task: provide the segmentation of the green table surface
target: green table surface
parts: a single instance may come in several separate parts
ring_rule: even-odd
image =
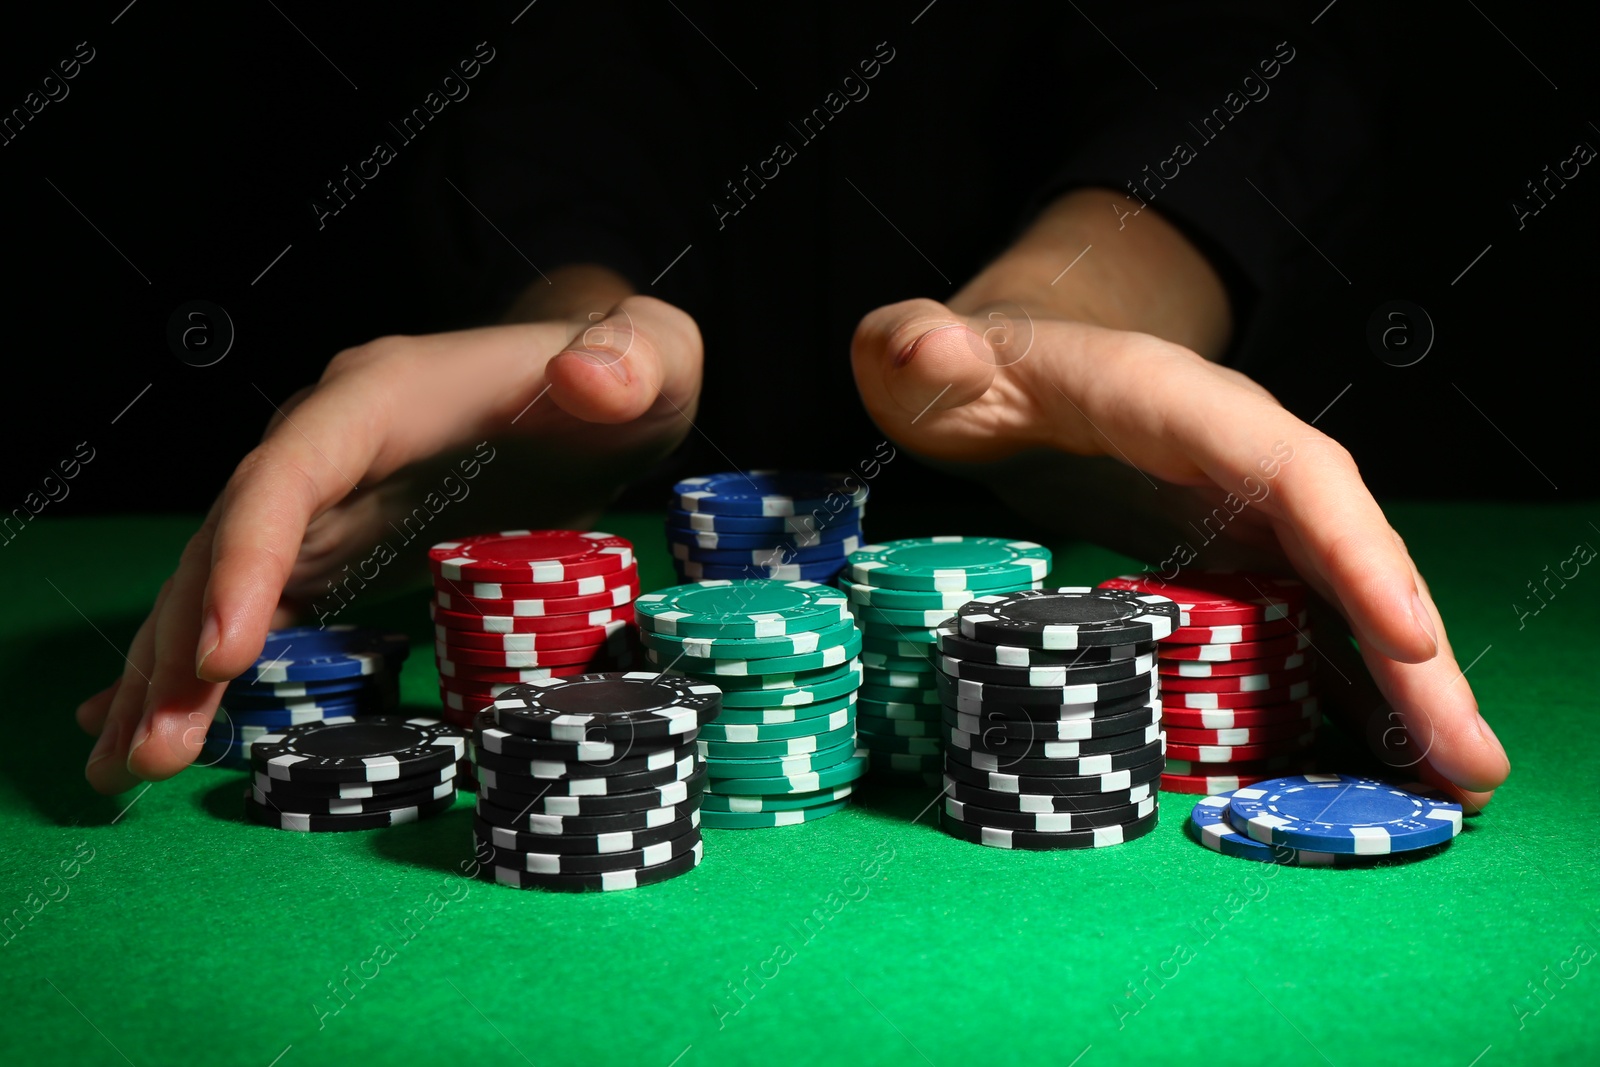
[[[1440,856],[1369,870],[1288,869],[1217,856],[1181,830],[1195,797],[1165,794],[1158,830],[1127,846],[1061,854],[1009,853],[952,840],[932,825],[933,788],[865,787],[845,812],[813,824],[769,830],[705,832],[705,862],[690,875],[638,891],[574,896],[520,891],[468,880],[471,799],[431,822],[356,835],[290,834],[242,822],[239,773],[199,769],[113,799],[94,796],[80,773],[90,743],[70,720],[74,705],[121,670],[121,652],[193,525],[175,518],[35,522],[1,552],[0,633],[8,733],[0,753],[1,1030],[7,1063],[296,1065],[374,1062],[633,1065],[806,1064],[1437,1064],[1582,1063],[1600,1047],[1600,866],[1597,862],[1596,576],[1586,567],[1523,620],[1515,607],[1581,543],[1600,544],[1600,508],[1429,504],[1390,509],[1432,586],[1485,713],[1513,757],[1512,779]],[[407,629],[417,642],[402,679],[407,705],[437,707],[423,592],[355,607],[353,620]],[[636,540],[647,590],[672,582],[657,515],[612,515],[607,527]],[[1130,568],[1131,561],[1088,545],[1061,545],[1052,579],[1080,585]]]

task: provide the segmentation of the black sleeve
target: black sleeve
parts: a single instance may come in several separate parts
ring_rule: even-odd
[[[1370,145],[1366,106],[1345,57],[1322,43],[1307,17],[1267,3],[1159,4],[1085,6],[1084,35],[1073,43],[1073,50],[1102,49],[1109,55],[1094,65],[1098,84],[1080,86],[1070,99],[1081,130],[1039,201],[1040,205],[1069,189],[1105,185],[1126,194],[1119,211],[1138,212],[1145,203],[1179,226],[1214,263],[1229,290],[1237,322],[1244,323],[1258,295],[1278,277],[1287,256],[1306,247],[1296,228],[1311,234],[1350,190]]]

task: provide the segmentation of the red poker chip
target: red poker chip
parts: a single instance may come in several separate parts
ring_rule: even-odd
[[[1181,627],[1207,627],[1229,624],[1264,623],[1294,617],[1306,608],[1307,588],[1296,579],[1244,572],[1185,572],[1170,582],[1153,573],[1122,576],[1099,583],[1102,588],[1122,589],[1168,597],[1179,604]]]
[[[491,701],[518,682],[512,681],[491,681],[476,677],[455,677],[441,675],[437,681],[442,690]],[[583,664],[544,668],[536,668],[522,673],[539,676],[524,680],[535,681],[550,678],[570,677],[586,673],[593,673]]]
[[[1315,742],[1315,730],[1276,742],[1241,745],[1196,745],[1168,743],[1166,750],[1169,760],[1187,761],[1192,764],[1201,766],[1248,763],[1297,754],[1307,749]]]
[[[1251,623],[1211,626],[1189,626],[1176,628],[1162,643],[1205,644],[1228,644],[1263,640],[1297,632],[1308,625],[1310,613],[1303,611],[1294,616],[1264,623]]]
[[[502,670],[562,666],[587,662],[626,650],[630,647],[626,630],[619,630],[612,638],[582,646],[531,651],[482,650],[456,647],[447,643],[435,643],[436,658],[447,660],[461,667],[490,668]]]
[[[1304,717],[1285,721],[1248,727],[1208,728],[1185,727],[1165,724],[1165,731],[1169,745],[1230,746],[1276,743],[1295,739],[1314,729],[1316,723]]]
[[[1288,656],[1253,660],[1223,661],[1169,660],[1164,658],[1158,659],[1158,672],[1162,677],[1163,684],[1170,678],[1213,678],[1217,677],[1280,673],[1298,669],[1311,663],[1307,653],[1299,652]]]
[[[631,622],[619,620],[599,626],[583,626],[577,629],[537,633],[486,633],[453,629],[440,625],[434,625],[436,644],[444,644],[453,649],[470,650],[485,652],[531,652],[570,648],[588,647],[603,643],[614,634],[631,629]]]
[[[596,673],[616,669],[615,665],[625,657],[614,651],[601,651],[579,663],[526,668],[501,668],[460,664],[436,657],[436,665],[442,682],[460,681],[465,686],[490,686],[544,680],[554,677],[565,677],[583,673]]]
[[[1285,689],[1297,683],[1305,681],[1313,676],[1314,670],[1310,665],[1305,665],[1293,670],[1266,674],[1226,675],[1202,677],[1162,676],[1160,684],[1163,693],[1204,692],[1223,694],[1232,694]]]
[[[1173,708],[1205,709],[1222,708],[1233,709],[1285,703],[1301,700],[1311,695],[1313,682],[1309,680],[1295,683],[1289,686],[1266,690],[1232,693],[1186,692],[1162,692],[1161,697],[1164,707]]]
[[[1160,659],[1168,661],[1193,661],[1226,662],[1287,656],[1311,648],[1311,638],[1308,632],[1304,631],[1258,642],[1244,642],[1233,644],[1201,645],[1184,645],[1163,643],[1159,652]]]
[[[435,591],[452,595],[488,599],[545,599],[596,594],[637,579],[637,565],[633,564],[616,571],[601,575],[565,581],[537,583],[504,583],[446,579],[435,576],[433,582]]]
[[[610,573],[634,564],[631,542],[608,533],[561,530],[517,530],[488,534],[434,545],[429,552],[430,567],[435,575],[448,580],[525,583],[561,582]]]
[[[556,598],[501,600],[459,596],[435,591],[433,603],[438,607],[461,614],[478,613],[487,616],[521,618],[571,614],[599,610],[629,607],[641,591],[637,579],[599,593],[580,596]]]
[[[1161,776],[1160,787],[1161,791],[1200,795],[1213,795],[1234,790],[1285,775],[1310,771],[1314,764],[1310,761],[1304,761],[1299,765],[1283,770],[1276,770],[1255,774],[1219,774],[1201,775],[1165,773]]]
[[[1317,698],[1312,697],[1286,704],[1233,709],[1196,709],[1163,707],[1163,722],[1168,725],[1199,729],[1219,729],[1304,721],[1314,724],[1320,721],[1320,707]]]
[[[455,611],[442,608],[436,603],[429,603],[430,618],[436,624],[455,630],[492,634],[569,632],[602,625],[615,621],[629,622],[633,617],[632,606],[626,606],[566,614],[534,615],[517,617],[489,616],[480,613]]]

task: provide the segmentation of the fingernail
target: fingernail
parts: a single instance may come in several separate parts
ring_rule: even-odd
[[[893,363],[894,369],[899,369],[911,361],[927,338],[938,332],[955,328],[963,328],[961,323],[946,323],[928,330],[916,338],[897,355]]]
[[[1508,770],[1510,765],[1509,758],[1502,744],[1487,722],[1480,713],[1477,717],[1477,728],[1486,745],[1490,747],[1498,753]]]
[[[1434,649],[1438,650],[1438,638],[1430,614],[1418,593],[1414,593],[1412,607],[1414,623],[1419,632],[1424,636]]]
[[[206,612],[197,644],[198,652],[196,663],[196,677],[203,677],[202,672],[207,659],[216,649],[220,641],[220,621],[214,609]]]
[[[153,693],[147,693],[146,701],[141,713],[139,721],[134,729],[127,757],[130,768],[135,753],[150,737],[153,731],[153,716],[154,704]]]

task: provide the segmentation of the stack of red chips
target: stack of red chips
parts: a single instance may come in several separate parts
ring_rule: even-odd
[[[1154,572],[1104,581],[1103,586],[1159,594],[1179,602],[1180,626],[1157,647],[1166,740],[1166,768],[1160,784],[1165,791],[1212,795],[1288,774],[1303,773],[1312,767],[1311,749],[1321,720],[1307,612],[1307,588],[1296,579],[1240,572],[1183,572],[1169,581]]]
[[[444,720],[469,729],[476,714],[517,683],[629,668],[637,646],[633,604],[640,590],[631,542],[608,533],[559,530],[518,530],[490,534],[434,545],[429,554],[435,592],[429,609],[435,626],[435,648]]]

